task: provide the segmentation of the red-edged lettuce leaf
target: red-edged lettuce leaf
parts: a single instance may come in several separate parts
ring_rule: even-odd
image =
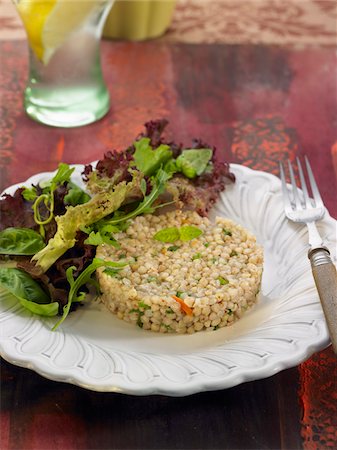
[[[208,169],[203,173],[190,179],[178,172],[173,174],[172,178],[167,183],[167,187],[166,194],[170,193],[179,208],[185,207],[189,209],[194,209],[202,215],[206,215],[218,198],[220,192],[225,189],[226,184],[235,182],[235,176],[230,170],[230,165],[226,162],[220,161],[218,153],[216,148],[211,146],[199,139],[194,139],[189,149],[205,151],[206,148],[212,150],[212,155]],[[135,150],[135,146],[132,145],[124,151],[115,151],[106,153],[103,159],[98,162],[96,169],[93,169],[91,165],[86,166],[83,175],[89,189],[93,192],[97,192],[100,190],[108,190],[117,183],[123,180],[128,181],[130,177],[129,166],[133,164],[133,170],[137,170],[137,161],[134,160]],[[136,137],[137,142],[145,138],[149,138],[151,147],[154,151],[164,145],[168,147],[173,159],[176,160],[185,151],[183,145],[166,141],[164,135],[164,131],[169,122],[165,119],[148,121],[144,126],[145,130]],[[163,202],[169,201],[167,195],[163,195],[161,198]]]
[[[0,231],[10,227],[38,229],[38,225],[34,222],[34,214],[32,208],[32,202],[25,201],[22,196],[23,188],[20,188],[15,191],[14,195],[5,194],[0,201],[0,215],[1,219],[0,224]]]

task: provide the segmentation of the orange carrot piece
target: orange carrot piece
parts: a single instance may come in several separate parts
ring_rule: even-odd
[[[173,294],[172,298],[177,301],[180,305],[183,312],[188,315],[193,315],[193,312],[191,308],[180,298],[174,295]]]

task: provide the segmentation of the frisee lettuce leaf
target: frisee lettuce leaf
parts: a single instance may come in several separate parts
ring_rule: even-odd
[[[136,177],[132,182],[128,183],[122,182],[115,186],[113,192],[102,192],[97,194],[88,202],[74,207],[70,206],[64,215],[55,217],[57,224],[57,231],[53,238],[49,240],[47,246],[33,256],[32,260],[36,262],[44,272],[48,270],[56,260],[68,250],[74,246],[76,242],[76,233],[83,227],[90,225],[115,211],[120,207],[127,197],[129,192],[134,188],[134,184],[139,182]]]
[[[159,169],[155,177],[152,177],[152,189],[150,193],[144,197],[143,201],[141,201],[135,209],[129,213],[125,214],[119,212],[106,222],[111,225],[116,225],[127,221],[132,219],[141,214],[146,214],[153,213],[157,207],[152,206],[155,201],[165,190],[166,183],[169,179],[172,176],[163,170]]]

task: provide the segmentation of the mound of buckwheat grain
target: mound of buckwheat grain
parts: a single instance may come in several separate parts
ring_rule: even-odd
[[[263,266],[263,251],[253,235],[241,226],[228,219],[217,218],[215,224],[193,212],[172,211],[166,214],[138,216],[126,231],[115,236],[120,244],[119,248],[107,245],[98,246],[97,256],[104,259],[129,262],[119,273],[99,268],[97,275],[102,292],[101,299],[108,309],[119,318],[145,329],[165,333],[192,333],[203,330],[213,330],[230,325],[257,301],[257,295],[260,288]]]

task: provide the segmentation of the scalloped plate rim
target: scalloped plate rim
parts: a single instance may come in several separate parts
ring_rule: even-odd
[[[329,338],[323,317],[314,318],[322,327],[320,338],[315,342],[310,342],[305,346],[301,346],[293,353],[275,361],[270,358],[264,366],[247,370],[240,368],[230,374],[226,378],[206,380],[194,379],[183,385],[176,383],[170,384],[166,381],[159,380],[146,386],[138,386],[132,387],[128,380],[115,382],[113,373],[110,383],[89,381],[87,376],[80,376],[70,370],[57,370],[44,362],[33,356],[24,357],[11,349],[11,342],[7,342],[9,338],[2,343],[0,337],[0,344],[1,356],[7,361],[17,366],[29,369],[50,380],[72,384],[87,389],[99,392],[113,392],[134,395],[156,395],[181,396],[189,395],[200,392],[230,388],[245,382],[266,378],[276,374],[285,369],[296,366],[308,358],[315,352],[323,349],[329,345]],[[245,172],[251,176],[262,176],[270,179],[276,186],[280,187],[280,180],[274,175],[267,172],[255,170],[248,167],[236,164],[230,164],[232,170]],[[15,184],[7,188],[1,195],[5,193],[12,193],[19,187],[23,185],[29,185],[39,180],[49,178],[55,171],[37,173],[25,181]],[[324,220],[328,222],[336,222],[327,211]],[[85,166],[81,164],[69,165],[79,171]]]

